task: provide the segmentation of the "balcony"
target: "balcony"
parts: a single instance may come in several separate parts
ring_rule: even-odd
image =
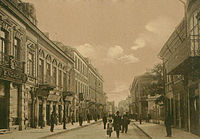
[[[56,87],[55,80],[52,76],[48,75],[44,75],[44,77],[40,77],[38,81],[39,81],[39,86],[41,89],[48,90],[52,90]]]
[[[184,74],[192,70],[200,65],[200,47],[199,42],[200,44],[200,39],[199,34],[195,35],[191,35],[191,34],[186,37],[186,24],[184,19],[180,24],[175,30],[170,37],[163,47],[159,55],[163,60],[164,61],[167,74],[173,75],[177,75]]]
[[[27,81],[27,77],[25,73],[24,72],[24,68],[25,62],[19,61],[21,60],[14,59],[14,57],[10,55],[7,55],[3,53],[0,53],[0,79],[14,82],[19,83],[25,83]]]

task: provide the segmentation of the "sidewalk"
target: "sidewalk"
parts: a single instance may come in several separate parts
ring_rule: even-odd
[[[58,125],[54,127],[54,132],[50,132],[50,126],[47,126],[42,129],[39,128],[35,129],[32,128],[30,129],[19,131],[15,131],[11,133],[3,134],[1,135],[0,133],[0,139],[24,139],[22,138],[27,139],[36,139],[43,138],[56,134],[54,135],[59,134],[72,130],[75,130],[89,125],[94,124],[101,121],[102,120],[98,120],[96,123],[93,119],[92,121],[89,122],[91,123],[87,123],[87,121],[84,121],[82,127],[81,125],[80,127],[78,122],[74,123],[74,125],[71,125],[71,123],[67,124],[66,125],[66,129],[63,129],[63,125]]]
[[[167,138],[170,139],[168,138],[177,139],[200,139],[200,137],[188,132],[178,129],[172,128],[172,137],[166,137],[166,131],[165,126],[157,124],[149,123],[142,122],[141,126],[139,123],[140,122],[134,122],[134,126],[135,125],[148,135],[150,138],[155,139],[163,139]]]

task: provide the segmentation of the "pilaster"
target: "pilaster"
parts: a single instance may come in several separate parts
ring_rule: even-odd
[[[43,100],[43,119],[44,123],[43,123],[45,127],[46,125],[46,105],[47,99],[45,97]]]

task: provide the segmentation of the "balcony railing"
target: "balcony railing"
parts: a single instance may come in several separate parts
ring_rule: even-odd
[[[23,62],[14,58],[13,56],[4,54],[5,53],[0,53],[0,66],[8,68],[14,69],[21,72],[24,72],[24,68],[25,62]]]

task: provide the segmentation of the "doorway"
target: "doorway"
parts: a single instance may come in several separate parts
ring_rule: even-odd
[[[8,118],[7,120],[8,114],[8,108],[6,98],[6,89],[5,85],[7,84],[3,83],[3,81],[0,81],[0,129],[7,129],[8,127]]]

